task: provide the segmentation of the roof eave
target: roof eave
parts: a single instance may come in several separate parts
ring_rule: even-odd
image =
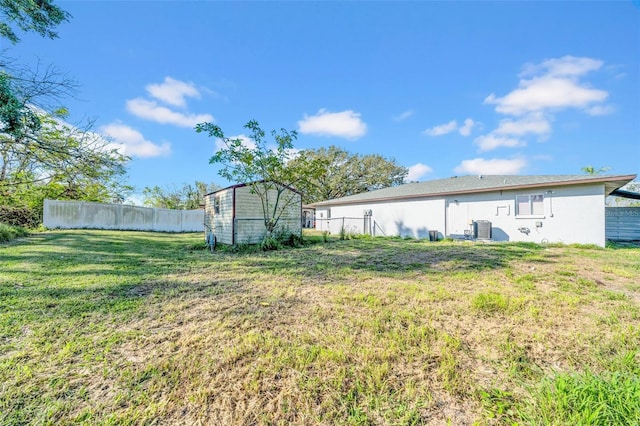
[[[256,181],[236,184],[210,192],[204,195],[205,197],[220,192],[235,188],[239,188],[258,184],[262,183],[271,182],[275,184],[279,185],[296,193],[302,196],[302,192],[297,189],[285,184],[275,181],[259,180],[261,181]]]
[[[423,194],[402,195],[396,196],[371,198],[355,200],[339,201],[339,199],[333,200],[329,200],[316,203],[309,203],[313,208],[338,205],[349,205],[374,202],[416,199],[432,198],[473,193],[482,193],[499,191],[546,187],[573,186],[597,183],[605,183],[605,195],[608,195],[615,190],[635,179],[637,175],[633,174],[631,175],[623,175],[591,177],[587,177],[577,180],[534,183],[528,184],[508,185],[504,186],[478,189],[470,189]]]

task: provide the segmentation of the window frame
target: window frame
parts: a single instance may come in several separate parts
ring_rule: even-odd
[[[544,218],[545,216],[544,193],[532,193],[530,194],[520,194],[516,195],[515,200],[515,218]],[[524,202],[525,197],[528,209],[527,213],[521,213],[521,206]]]
[[[213,208],[214,214],[220,214],[220,206],[221,204],[220,195],[216,194],[215,196],[214,194]]]

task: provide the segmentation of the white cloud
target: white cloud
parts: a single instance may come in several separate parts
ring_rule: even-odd
[[[464,124],[459,127],[456,120],[455,120],[424,130],[423,133],[430,136],[441,136],[453,132],[457,130],[461,136],[469,136],[474,128],[480,124],[469,118],[464,120]]]
[[[334,136],[349,139],[356,139],[361,137],[367,133],[367,125],[361,119],[361,114],[350,110],[334,113],[328,111],[324,109],[320,109],[316,115],[310,116],[304,115],[304,119],[298,121],[299,132],[303,134],[311,134],[323,136]]]
[[[427,174],[432,172],[432,168],[428,166],[421,163],[416,163],[418,164],[413,165],[408,168],[409,171],[405,181],[410,182],[418,181],[422,177]]]
[[[256,145],[254,141],[250,138],[243,134],[238,135],[229,137],[229,139],[233,140],[237,139],[241,140],[242,145],[246,147],[251,149],[255,149]],[[227,147],[224,142],[220,139],[216,139],[215,144],[216,152]]]
[[[432,136],[439,136],[447,134],[452,132],[457,129],[457,122],[454,120],[450,121],[450,122],[432,127],[423,131],[423,133]]]
[[[165,124],[172,124],[183,127],[193,127],[198,123],[214,121],[214,117],[209,114],[194,114],[177,112],[163,106],[158,105],[157,102],[140,98],[136,98],[127,101],[126,106],[127,110],[132,114],[141,118]]]
[[[484,100],[485,104],[495,105],[495,112],[518,117],[500,120],[497,128],[485,135],[479,136],[474,141],[481,151],[487,151],[501,147],[521,147],[526,145],[526,136],[535,135],[539,141],[546,139],[552,132],[552,122],[557,111],[574,108],[591,115],[604,115],[613,112],[613,107],[604,104],[609,95],[607,91],[595,88],[582,80],[585,75],[603,67],[603,61],[585,57],[564,56],[560,58],[547,59],[538,64],[529,64],[525,65],[517,88],[501,97],[491,94]]]
[[[518,120],[513,120],[509,119],[501,120],[499,126],[492,133],[503,135],[514,135],[521,136],[527,134],[548,135],[551,131],[551,127],[549,122],[545,117],[540,114],[534,114],[530,114]]]
[[[145,139],[143,134],[129,126],[119,123],[111,123],[100,128],[100,132],[113,139],[113,143],[109,144],[111,148],[118,149],[121,153],[135,157],[145,157],[168,156],[171,152],[171,148],[169,143],[165,143],[158,145]]]
[[[498,127],[490,133],[475,138],[474,143],[479,146],[480,151],[487,151],[502,147],[513,148],[526,146],[526,142],[520,138],[526,135],[532,134],[538,135],[541,141],[551,132],[551,127],[549,121],[542,115],[537,113],[532,113],[518,120],[509,119],[501,120]]]
[[[414,111],[412,110],[407,110],[396,116],[393,116],[392,119],[397,122],[400,122],[405,120],[412,116],[414,113]]]
[[[561,58],[556,58],[548,59],[537,65],[533,64],[526,64],[523,71],[520,75],[521,77],[543,73],[552,76],[572,77],[582,75],[599,69],[603,66],[603,61],[590,58],[567,55]]]
[[[597,70],[602,66],[603,62],[595,59],[566,56],[561,58],[548,59],[537,65],[527,65],[521,76],[531,78],[521,78],[518,87],[503,97],[498,97],[494,94],[490,95],[483,101],[488,104],[495,104],[498,113],[513,115],[520,115],[548,110],[560,110],[570,108],[586,110],[595,104],[605,101],[609,95],[607,91],[596,89],[587,84],[580,81],[580,77],[589,72]]]
[[[608,105],[597,105],[590,108],[586,111],[588,115],[595,116],[599,116],[612,114],[615,110],[614,106]]]
[[[186,97],[200,98],[200,93],[193,83],[188,83],[166,76],[163,83],[157,84],[150,84],[146,86],[146,89],[151,96],[170,105],[181,107],[186,107]]]
[[[569,79],[544,76],[530,80],[521,80],[519,88],[498,99],[493,93],[485,99],[485,103],[496,104],[496,111],[503,114],[520,115],[536,111],[543,111],[547,109],[556,110],[571,108],[585,109],[592,104],[604,101],[608,96],[608,92],[580,85],[576,82]]]
[[[468,136],[470,135],[473,128],[473,127],[477,125],[471,118],[467,118],[464,122],[464,125],[459,128],[459,133],[463,136]]]
[[[517,174],[527,165],[525,160],[521,158],[511,159],[492,159],[477,158],[463,161],[454,170],[455,173],[462,174],[485,174],[489,175],[512,174]]]
[[[496,135],[490,132],[489,134],[477,137],[473,142],[478,145],[481,151],[487,151],[495,149],[501,147],[508,147],[510,148],[526,146],[525,142],[519,139],[501,136]]]

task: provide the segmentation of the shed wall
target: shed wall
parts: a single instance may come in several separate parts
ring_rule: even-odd
[[[266,231],[264,223],[264,216],[261,201],[259,196],[253,193],[250,186],[236,187],[236,243],[256,243],[262,240]],[[275,232],[285,232],[300,235],[301,231],[301,195],[286,188],[280,197],[279,206],[286,206]],[[278,192],[274,189],[269,191],[268,199],[275,200]]]
[[[234,188],[229,188],[205,196],[205,233],[212,230],[218,242],[225,244],[233,244],[233,198]],[[214,206],[216,197],[219,197],[219,212],[215,214]]]

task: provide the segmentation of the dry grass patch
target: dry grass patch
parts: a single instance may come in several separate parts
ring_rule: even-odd
[[[207,252],[199,249],[200,235],[76,231],[48,233],[0,248],[3,264],[0,287],[0,424],[38,423],[289,424],[493,424],[563,422],[574,410],[572,389],[618,389],[633,392],[639,380],[640,308],[634,283],[640,279],[640,251],[636,249],[600,249],[507,244],[434,243],[397,239],[356,239],[267,253]],[[567,404],[550,406],[546,395],[565,391]],[[624,405],[630,415],[640,413],[640,407]]]

